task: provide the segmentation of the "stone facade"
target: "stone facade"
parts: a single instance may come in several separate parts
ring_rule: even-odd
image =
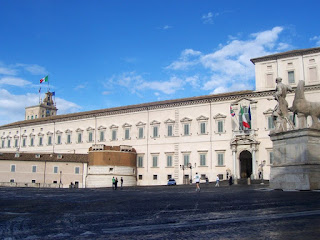
[[[223,181],[231,174],[236,178],[257,178],[262,171],[264,179],[270,179],[270,169],[273,159],[273,147],[269,135],[274,126],[270,120],[276,101],[269,101],[274,91],[275,86],[274,79],[281,74],[284,84],[289,84],[295,89],[299,79],[306,81],[305,92],[306,98],[313,101],[320,101],[320,48],[288,52],[252,59],[256,69],[256,91],[242,91],[149,103],[63,115],[52,116],[42,119],[35,119],[8,124],[0,127],[0,152],[31,152],[44,153],[48,152],[63,153],[87,153],[89,148],[93,145],[102,144],[110,146],[131,145],[136,151],[136,185],[165,185],[169,177],[175,178],[179,185],[188,182],[197,171],[203,179],[207,178],[213,182],[218,174]],[[239,120],[240,106],[244,108],[246,116],[249,122],[248,110],[250,106],[251,116],[251,129],[243,129]],[[88,171],[94,179],[99,171],[108,171],[108,167],[94,168],[88,167]],[[294,93],[290,93],[287,97],[288,104],[292,105]],[[232,117],[230,113],[230,106],[237,116]],[[125,168],[118,171],[131,172]],[[105,177],[103,181],[110,182]]]

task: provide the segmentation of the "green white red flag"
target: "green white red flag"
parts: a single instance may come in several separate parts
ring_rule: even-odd
[[[43,82],[48,82],[48,76],[45,77],[41,79],[40,80],[40,84]]]
[[[248,123],[246,118],[244,114],[244,112],[242,106],[240,106],[240,113],[242,120],[242,125],[247,128],[249,129],[250,127],[249,123]]]

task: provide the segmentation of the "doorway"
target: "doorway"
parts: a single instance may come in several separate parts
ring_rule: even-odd
[[[251,176],[252,172],[252,155],[249,151],[245,150],[240,153],[240,177],[243,178],[249,178]]]

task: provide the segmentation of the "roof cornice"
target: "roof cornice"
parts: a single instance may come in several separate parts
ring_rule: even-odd
[[[250,59],[250,61],[254,64],[258,62],[270,61],[285,58],[298,56],[311,54],[318,53],[320,52],[320,47],[315,47],[317,48],[311,48],[305,49],[295,50],[279,53],[274,54],[256,58]]]

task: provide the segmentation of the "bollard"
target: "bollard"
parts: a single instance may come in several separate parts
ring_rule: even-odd
[[[247,178],[247,185],[251,185],[251,179],[249,178]]]

